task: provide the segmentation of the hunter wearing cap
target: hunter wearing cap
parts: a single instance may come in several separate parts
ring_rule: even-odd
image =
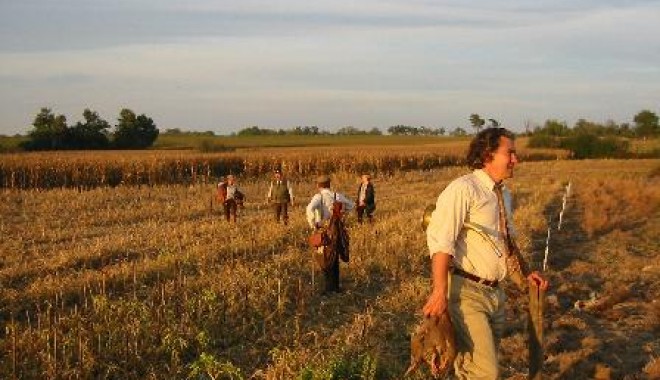
[[[323,253],[326,264],[322,266],[325,279],[325,292],[340,292],[339,281],[339,258],[342,252],[337,252],[334,248],[339,246],[346,249],[346,256],[345,260],[348,260],[348,234],[343,224],[342,216],[351,211],[354,207],[354,203],[342,194],[330,190],[330,178],[326,175],[317,176],[316,182],[318,193],[314,195],[306,208],[306,215],[309,226],[315,231],[327,228],[330,240],[337,239],[326,246],[318,247],[319,253]],[[336,222],[334,225],[332,221]]]
[[[293,205],[293,191],[290,182],[286,179],[284,179],[280,169],[274,169],[274,179],[271,181],[267,197],[268,202],[273,204],[275,219],[279,224],[281,216],[283,221],[284,225],[288,225],[288,208],[289,204]]]

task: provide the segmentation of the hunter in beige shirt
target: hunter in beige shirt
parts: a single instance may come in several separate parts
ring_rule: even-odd
[[[478,169],[451,182],[439,196],[427,230],[427,244],[431,254],[444,251],[451,256],[452,265],[488,280],[502,280],[507,276],[505,244],[499,233],[499,215],[497,195],[494,190],[495,183],[484,170]],[[510,192],[504,187],[503,193],[510,236],[515,236],[511,218],[512,205]]]

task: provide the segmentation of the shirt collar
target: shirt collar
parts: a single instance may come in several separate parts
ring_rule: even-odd
[[[474,173],[478,180],[487,188],[491,190],[494,190],[496,183],[483,169],[475,169]]]

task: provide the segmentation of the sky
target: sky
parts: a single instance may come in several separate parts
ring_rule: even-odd
[[[275,129],[314,125],[331,132],[347,125],[362,129],[381,128],[399,124],[447,129],[468,128],[472,112],[498,121],[515,132],[552,118],[572,124],[579,118],[597,122],[631,122],[635,114],[644,108],[660,114],[660,1],[640,0],[453,0],[289,0],[267,1],[241,0],[0,0],[0,134],[27,133],[42,106],[66,117],[70,126],[81,120],[84,109],[89,108],[114,125],[123,107],[151,117],[161,130],[172,128],[228,134],[253,125]]]

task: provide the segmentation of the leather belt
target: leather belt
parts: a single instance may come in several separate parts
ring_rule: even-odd
[[[460,276],[470,280],[493,288],[497,287],[499,283],[498,280],[491,280],[485,279],[456,267],[452,267],[451,271],[452,273]]]

